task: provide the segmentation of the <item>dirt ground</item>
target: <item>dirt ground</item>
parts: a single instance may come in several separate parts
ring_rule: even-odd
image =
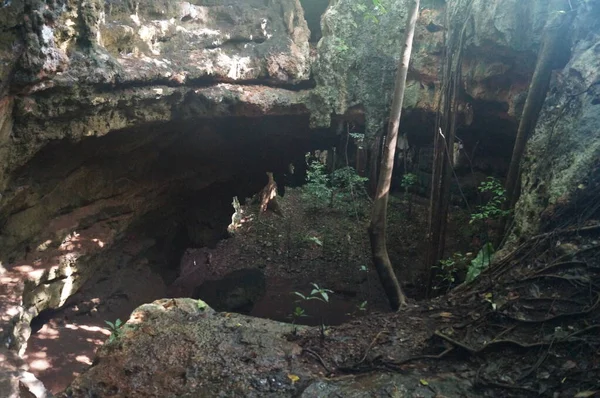
[[[34,372],[53,393],[64,389],[75,376],[91,364],[95,351],[111,333],[104,321],[126,320],[135,307],[162,297],[190,297],[195,287],[207,281],[216,280],[233,271],[246,268],[260,268],[266,276],[266,292],[251,310],[250,315],[297,324],[334,326],[350,322],[347,327],[356,328],[365,315],[388,312],[389,308],[376,274],[370,265],[369,243],[366,231],[369,216],[368,203],[359,204],[365,209],[361,214],[333,209],[312,209],[302,195],[302,188],[288,189],[279,201],[283,216],[268,212],[259,215],[257,204],[243,206],[240,223],[230,238],[222,241],[214,248],[187,249],[182,258],[179,278],[171,286],[166,286],[156,271],[152,269],[136,247],[144,244],[131,239],[123,250],[137,256],[134,262],[122,268],[108,268],[106,274],[97,275],[90,281],[59,310],[44,314],[37,319],[33,334],[29,341],[26,359]],[[422,297],[426,272],[424,265],[427,201],[414,195],[410,218],[407,213],[408,204],[401,194],[390,199],[389,239],[390,255],[409,297]],[[468,247],[470,237],[457,232],[465,214],[455,212],[463,218],[453,217],[450,227],[449,248],[459,250]],[[327,304],[317,300],[300,300],[294,291],[308,296],[314,284],[333,291]],[[303,316],[292,317],[295,307],[302,307]],[[426,335],[429,328],[419,324],[418,329]],[[106,262],[118,262],[116,257],[107,256]]]

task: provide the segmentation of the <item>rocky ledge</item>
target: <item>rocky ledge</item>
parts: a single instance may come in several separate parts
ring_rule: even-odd
[[[374,374],[328,379],[322,367],[295,342],[294,332],[301,334],[307,330],[287,324],[230,313],[217,313],[200,300],[184,299],[163,299],[139,307],[132,314],[128,322],[116,332],[115,339],[102,347],[90,369],[74,381],[60,397],[118,396],[137,397],[292,397],[313,398],[330,396],[369,397],[394,393],[409,396],[435,397],[438,390],[456,396],[472,397],[472,393],[467,391],[470,383],[450,376],[428,377],[426,387],[418,374]]]

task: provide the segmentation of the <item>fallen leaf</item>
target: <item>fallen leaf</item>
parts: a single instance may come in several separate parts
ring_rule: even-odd
[[[576,398],[587,398],[592,397],[598,393],[600,392],[600,391],[591,391],[587,390],[589,391],[583,391],[578,393],[573,397]]]
[[[439,314],[441,317],[448,318],[452,318],[453,316],[453,314],[448,312],[442,312]]]
[[[424,386],[428,386],[430,384],[424,379],[420,379],[420,383]]]
[[[577,367],[577,364],[573,361],[569,360],[565,362],[562,367],[563,370],[569,370]]]
[[[291,380],[292,384],[293,384],[301,379],[300,378],[300,377],[296,375],[292,374],[288,374],[287,377]]]

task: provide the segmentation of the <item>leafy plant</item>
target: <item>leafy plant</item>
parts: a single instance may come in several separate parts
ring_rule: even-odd
[[[365,311],[367,310],[367,306],[368,302],[366,300],[357,305],[357,309],[360,311]]]
[[[318,237],[314,236],[310,236],[306,237],[306,240],[310,242],[314,243],[319,246],[323,246],[323,243]]]
[[[365,17],[363,18],[370,20],[375,23],[379,23],[379,19],[377,17],[386,14],[387,10],[383,3],[383,0],[370,0],[371,5],[366,5],[370,2],[368,0],[366,4],[357,2],[352,4],[352,8],[354,12],[360,13]]]
[[[333,46],[336,51],[340,53],[344,54],[350,50],[349,46],[340,38],[339,37],[335,37]]]
[[[439,281],[438,286],[435,286],[434,289],[438,290],[445,286],[448,290],[452,288],[456,281],[457,274],[459,269],[466,263],[467,259],[462,253],[456,252],[450,258],[440,261],[440,265],[436,267],[439,271],[436,274],[436,279]]]
[[[408,202],[408,217],[410,218],[412,211],[412,197],[409,193],[410,188],[416,185],[417,181],[417,175],[413,173],[407,173],[403,175],[401,183],[401,187],[404,188],[405,194],[404,192],[405,198]]]
[[[352,167],[345,167],[337,170],[330,174],[327,174],[325,165],[317,161],[312,161],[309,165],[307,172],[307,182],[303,189],[303,198],[310,203],[310,206],[315,209],[328,207],[334,208],[348,212],[352,211],[357,212],[360,206],[357,206],[356,199],[364,199],[368,197],[364,185],[369,179],[365,177],[361,177]]]
[[[292,319],[292,324],[295,324],[299,318],[306,317],[308,316],[303,308],[296,306],[294,310],[289,316],[288,314],[288,318]]]
[[[479,222],[485,222],[507,216],[511,212],[508,210],[503,210],[503,206],[506,200],[506,193],[502,185],[499,180],[493,177],[488,177],[485,181],[481,183],[478,189],[480,193],[487,194],[489,198],[486,203],[477,207],[477,212],[474,212],[471,216],[470,223]]]
[[[321,288],[315,283],[310,283],[313,287],[313,289],[310,294],[310,299],[314,299],[319,300],[326,303],[329,303],[329,294],[331,294],[335,293],[331,290],[323,288]]]
[[[122,333],[122,329],[124,325],[120,319],[117,319],[114,323],[109,321],[105,321],[105,322],[108,326],[111,333],[109,337],[107,343],[111,343],[117,340],[121,337]]]
[[[309,201],[311,206],[315,208],[322,208],[330,205],[332,194],[332,189],[330,186],[330,181],[329,176],[326,172],[326,166],[317,161],[313,161],[309,165],[307,172],[307,182],[303,188],[303,195],[304,199]]]
[[[331,184],[333,192],[332,204],[334,208],[337,208],[348,212],[352,211],[357,212],[360,206],[357,206],[356,199],[365,199],[368,195],[365,188],[365,184],[369,179],[365,177],[361,177],[352,167],[343,167],[333,172],[331,176]]]
[[[403,175],[401,183],[401,187],[408,189],[414,186],[417,182],[417,178],[416,174],[412,173],[407,173]]]
[[[488,267],[491,263],[494,252],[493,246],[491,242],[487,242],[478,253],[475,259],[472,260],[468,269],[466,279],[465,281],[468,283],[472,281],[480,275],[482,271]]]

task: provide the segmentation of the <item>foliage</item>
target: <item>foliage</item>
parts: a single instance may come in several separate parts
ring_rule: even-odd
[[[345,167],[337,170],[330,174],[326,174],[326,166],[317,161],[313,161],[309,165],[307,172],[307,182],[304,187],[303,198],[307,200],[312,208],[321,208],[330,207],[349,212],[356,210],[356,200],[366,198],[367,194],[364,185],[368,178],[359,176],[352,167]]]
[[[289,318],[292,320],[292,324],[295,324],[299,318],[306,317],[307,317],[305,310],[301,307],[297,306],[294,310],[288,317]]]
[[[317,161],[313,161],[309,165],[307,172],[307,182],[304,187],[304,191],[303,195],[305,200],[309,200],[311,205],[316,208],[320,208],[329,206],[332,194],[332,188],[330,188],[330,180],[329,176],[326,172],[326,166]]]
[[[436,267],[438,270],[436,277],[439,281],[439,285],[442,285],[446,286],[448,290],[453,287],[456,281],[456,276],[459,269],[463,267],[466,263],[467,259],[462,253],[456,252],[449,258],[445,260],[440,260],[440,265]],[[434,289],[439,289],[442,287],[434,287]]]
[[[306,240],[310,242],[314,243],[317,245],[322,247],[323,245],[323,243],[318,237],[314,236],[309,236],[305,238],[307,239]]]
[[[357,305],[357,309],[360,311],[365,311],[367,310],[367,306],[368,302],[366,300]]]
[[[329,294],[335,293],[331,290],[319,287],[316,283],[311,283],[313,288],[310,293],[311,294],[305,295],[296,291],[291,293],[301,298],[299,301],[304,301],[315,300],[323,302],[327,304],[329,303]],[[304,317],[308,316],[303,308],[297,305],[292,313],[287,317],[292,319],[294,324],[300,317]],[[321,328],[322,336],[325,337],[325,327],[323,323],[321,323]]]
[[[329,304],[329,294],[334,292],[332,290],[321,288],[315,283],[310,284],[314,287],[309,295],[305,295],[299,292],[294,292],[292,293],[298,296],[305,301],[312,300],[316,300],[324,302]]]
[[[343,39],[342,39],[338,37],[334,37],[334,41],[333,46],[336,51],[342,54],[344,54],[350,50],[350,48]]]
[[[352,7],[353,11],[362,14],[364,18],[370,20],[375,23],[379,23],[378,17],[387,13],[387,10],[383,3],[383,0],[370,0],[365,4],[357,1],[352,3]]]
[[[503,210],[502,207],[506,200],[506,193],[502,185],[498,179],[492,177],[488,177],[487,180],[481,183],[478,189],[480,193],[489,195],[488,201],[484,204],[477,207],[477,212],[472,214],[470,223],[479,222],[485,222],[491,220],[499,219],[508,215],[511,211],[507,210]]]
[[[333,207],[350,212],[351,211],[356,211],[356,199],[365,199],[368,195],[365,189],[365,184],[369,179],[365,177],[361,177],[352,167],[344,167],[333,172],[331,176],[331,183],[333,190]]]
[[[109,321],[105,321],[105,322],[108,326],[111,333],[107,342],[110,344],[111,343],[117,340],[121,337],[123,325],[124,325],[120,319],[117,319],[114,323]]]
[[[493,244],[489,242],[484,245],[475,258],[471,262],[467,272],[466,281],[468,283],[472,281],[480,275],[482,271],[488,267],[491,263],[494,252]]]
[[[417,182],[417,178],[416,174],[412,173],[407,173],[403,175],[401,183],[401,187],[408,189],[414,186]]]

